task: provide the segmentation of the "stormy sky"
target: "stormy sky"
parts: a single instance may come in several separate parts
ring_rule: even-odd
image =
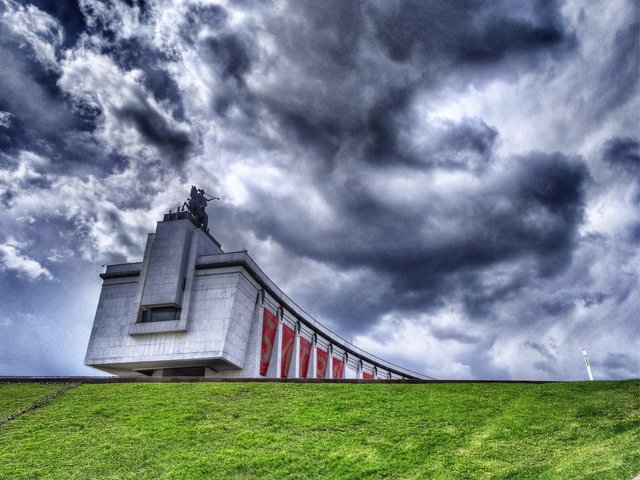
[[[193,183],[222,199],[208,207],[211,231],[227,251],[245,250],[295,302],[332,330],[364,349],[400,365],[440,379],[587,379],[581,349],[587,348],[596,379],[630,378],[640,375],[640,298],[639,294],[640,188],[639,2],[635,1],[401,1],[397,2],[317,1],[29,1],[0,0],[0,375],[98,374],[82,364],[100,290],[102,265],[141,260],[146,236],[165,212],[183,203]]]

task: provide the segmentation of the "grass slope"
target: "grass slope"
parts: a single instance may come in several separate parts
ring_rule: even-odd
[[[51,393],[55,392],[61,388],[61,384],[5,384],[0,386],[0,421],[14,413],[18,412]]]
[[[516,384],[310,384],[216,383],[82,385],[69,391],[45,406],[0,427],[0,478],[155,479],[224,478],[328,478],[467,478],[630,479],[640,473],[640,381],[529,385]],[[0,385],[0,405],[22,388],[31,393],[34,385]]]

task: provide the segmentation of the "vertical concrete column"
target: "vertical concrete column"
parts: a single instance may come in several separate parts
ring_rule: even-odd
[[[129,323],[136,323],[138,320],[138,316],[140,312],[140,308],[149,264],[150,255],[155,235],[152,233],[148,233],[140,274],[138,278],[138,282],[134,299],[131,303],[131,307],[129,313],[130,320]]]
[[[343,374],[343,378],[349,378],[347,372],[348,372],[349,360],[349,353],[347,352],[345,352],[343,358],[344,365]]]
[[[327,350],[328,354],[327,376],[328,380],[333,378],[333,345],[331,344],[330,343]]]
[[[361,359],[358,359],[357,364],[357,369],[356,378],[358,379],[362,379],[362,376],[363,364]]]
[[[148,267],[141,301],[142,305],[171,305],[180,306],[187,262],[189,257],[190,235],[196,229],[191,222],[186,220],[166,221],[158,222],[149,258]]]
[[[191,239],[186,268],[185,283],[185,287],[181,295],[181,306],[180,325],[182,328],[186,328],[189,316],[190,300],[195,274],[195,266],[198,250],[198,235],[199,231],[192,230],[190,234]]]
[[[253,368],[253,376],[258,377],[260,376],[260,366],[262,358],[262,335],[263,329],[264,307],[264,302],[265,294],[264,290],[259,290],[257,294],[256,303],[256,317],[254,321],[257,331],[254,347],[257,353],[256,356],[257,360],[254,364]]]
[[[275,347],[276,350],[275,355],[276,366],[275,367],[275,378],[281,378],[282,372],[281,373],[282,350],[282,341],[283,319],[282,308],[278,308],[278,315],[279,321],[277,327]]]
[[[311,366],[310,373],[309,377],[313,379],[317,378],[317,339],[314,333],[314,335],[312,338],[311,356],[310,359]]]
[[[296,334],[294,338],[293,359],[293,378],[300,378],[300,323],[298,322],[295,329],[296,330]]]

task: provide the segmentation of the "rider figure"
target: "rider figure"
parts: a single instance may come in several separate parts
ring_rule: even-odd
[[[197,199],[196,208],[199,208],[199,212],[202,220],[202,228],[208,233],[208,216],[206,212],[207,202],[207,198],[206,198],[204,189],[197,189]]]
[[[194,186],[192,186],[189,201],[184,203],[190,212],[201,225],[202,229],[208,232],[208,216],[206,212],[206,207],[209,201],[216,199],[216,200],[220,199],[218,197],[207,195],[203,189],[198,189]]]

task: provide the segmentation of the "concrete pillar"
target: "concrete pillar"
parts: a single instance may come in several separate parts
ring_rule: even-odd
[[[140,274],[138,278],[138,283],[136,288],[136,292],[133,303],[131,301],[131,308],[129,312],[129,316],[130,318],[129,323],[134,324],[139,320],[140,309],[149,263],[150,255],[155,235],[152,233],[148,233]]]
[[[358,379],[362,379],[362,371],[363,367],[362,360],[358,359],[357,364],[357,369],[356,378]]]
[[[327,350],[328,354],[327,376],[328,380],[333,378],[333,347],[330,343]]]
[[[198,250],[198,243],[200,230],[193,230],[190,234],[190,244],[186,269],[185,287],[182,293],[180,322],[184,329],[186,327],[189,316],[190,301],[194,278],[195,276],[195,267]]]
[[[282,337],[283,323],[283,319],[281,314],[279,314],[279,321],[277,327],[276,337],[276,341],[274,347],[276,349],[276,353],[274,358],[276,363],[275,370],[275,378],[281,378],[281,374],[282,348]]]
[[[296,332],[294,339],[293,357],[292,360],[293,364],[292,366],[293,378],[300,378],[300,324],[298,323],[295,328]]]
[[[254,347],[257,354],[257,361],[252,368],[254,377],[259,377],[260,375],[261,354],[262,344],[263,321],[264,315],[264,290],[259,290],[257,295],[256,304],[256,317],[254,320],[254,324],[257,330]]]
[[[317,343],[315,335],[312,339],[311,355],[310,360],[311,365],[310,366],[310,371],[309,378],[315,379],[317,376]]]

